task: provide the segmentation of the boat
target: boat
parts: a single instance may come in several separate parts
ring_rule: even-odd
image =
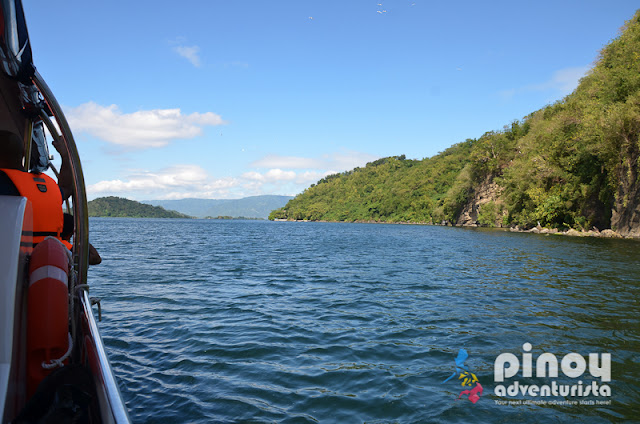
[[[47,138],[53,140],[67,152],[72,176],[73,247],[60,250],[58,238],[47,238],[33,248],[33,206],[28,199],[19,195],[0,195],[0,348],[0,416],[3,423],[48,422],[130,423],[129,417],[106,353],[93,312],[88,279],[89,245],[87,199],[81,163],[71,130],[57,100],[35,67],[21,0],[1,0],[0,14],[0,129],[17,135],[23,142],[25,167],[28,171],[42,173],[49,169],[57,176],[56,170],[51,163]],[[34,337],[39,343],[54,337],[50,331],[50,322],[56,322],[63,332],[63,356],[38,359],[41,350],[34,349]],[[33,269],[40,260],[48,261],[49,256],[42,256],[40,245],[52,249],[67,262],[62,265],[47,263],[37,270]],[[59,298],[46,291],[38,292],[44,280],[63,297]],[[41,280],[34,280],[34,275],[42,270],[46,271]],[[35,367],[39,377],[34,380],[31,366]],[[40,307],[33,307],[37,293]],[[65,208],[71,209],[68,200]],[[48,273],[56,267],[56,273]]]

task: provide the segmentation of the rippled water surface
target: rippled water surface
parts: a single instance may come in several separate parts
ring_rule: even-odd
[[[90,269],[91,294],[102,298],[101,333],[133,422],[174,423],[232,423],[239,422],[328,423],[637,422],[640,412],[640,241],[589,239],[427,226],[203,220],[171,220],[92,218],[90,238],[103,257],[103,263]],[[608,405],[500,405],[494,391],[494,362],[499,353],[510,352],[522,358],[522,345],[531,342],[533,359],[547,351],[561,358],[568,353],[611,353],[611,397]],[[454,359],[462,347],[470,354],[465,363],[485,389],[477,404],[457,395],[465,388],[456,377],[444,383],[456,371]],[[545,385],[549,380],[520,377],[511,380]],[[587,372],[581,379],[587,385],[595,380]],[[561,374],[559,381],[577,383]],[[526,395],[511,399],[541,399]],[[552,397],[548,401],[579,398]]]

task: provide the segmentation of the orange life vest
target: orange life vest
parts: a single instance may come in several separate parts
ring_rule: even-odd
[[[55,181],[45,174],[31,173],[13,169],[1,169],[11,180],[16,187],[21,196],[25,197],[32,203],[33,217],[33,241],[34,245],[44,240],[45,236],[53,236],[59,239],[63,228],[62,196],[59,188]]]

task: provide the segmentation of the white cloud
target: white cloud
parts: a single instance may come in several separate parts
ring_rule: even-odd
[[[290,181],[296,179],[296,173],[293,171],[284,171],[280,169],[271,169],[264,175],[267,181]]]
[[[301,171],[285,170],[274,168],[263,172],[251,171],[243,173],[239,178],[241,190],[237,191],[243,193],[240,197],[244,196],[266,194],[272,194],[295,195],[301,192],[312,184],[324,177],[335,172],[331,170],[327,171]]]
[[[324,166],[324,161],[319,159],[290,156],[268,155],[254,162],[249,165],[256,168],[277,168],[300,169],[319,168]]]
[[[325,171],[307,171],[296,175],[296,183],[300,184],[309,185],[316,182],[325,177],[329,175],[337,173],[336,171],[332,170]]]
[[[257,193],[264,191],[281,193],[296,194],[302,191],[310,185],[329,175],[363,166],[379,157],[367,153],[352,151],[341,151],[323,155],[319,158],[273,155],[268,155],[251,163],[249,166],[257,169],[242,174],[240,178],[243,182],[243,187],[250,189]]]
[[[129,175],[123,178],[101,181],[88,186],[87,191],[91,198],[110,195],[116,195],[139,200],[158,199],[178,199],[190,197],[199,198],[239,198],[252,195],[269,194],[280,194],[295,195],[325,176],[364,165],[377,157],[364,153],[356,152],[342,152],[325,155],[321,158],[299,158],[271,155],[254,163],[262,165],[277,164],[291,166],[252,169],[236,177],[213,178],[204,168],[197,165],[178,165],[155,171],[144,170],[130,171]],[[301,164],[309,166],[305,169],[295,168]]]
[[[173,48],[173,50],[181,56],[187,59],[191,64],[197,68],[201,66],[201,61],[199,55],[200,48],[197,46],[185,46],[181,45]]]
[[[562,69],[555,72],[549,80],[541,84],[535,85],[528,87],[532,91],[538,91],[555,90],[560,91],[562,95],[570,94],[578,85],[581,78],[584,77],[591,68],[590,66],[583,66],[581,67],[575,67]]]
[[[230,177],[216,179],[212,178],[204,169],[196,165],[178,165],[154,172],[148,171],[139,171],[127,176],[124,180],[120,179],[102,181],[88,186],[87,191],[90,196],[113,195],[125,195],[136,198],[142,196],[146,199],[176,199],[189,197],[210,198],[224,198],[229,196],[231,190],[239,186],[240,180]]]
[[[329,173],[309,171],[297,172],[291,170],[270,169],[262,173],[254,171],[247,172],[238,177],[213,178],[205,169],[197,165],[177,165],[156,171],[140,170],[131,171],[129,175],[118,179],[100,181],[87,187],[87,191],[90,198],[113,195],[141,200],[158,199],[205,198],[219,199],[224,198],[239,198],[252,195],[267,194],[295,194],[301,192],[305,188]]]
[[[322,170],[335,169],[339,172],[349,170],[359,166],[363,166],[368,162],[378,159],[379,157],[367,153],[352,151],[343,151],[324,155],[319,158],[310,158],[290,156],[268,155],[250,164],[251,167],[258,168],[298,169],[311,169]]]
[[[75,131],[86,132],[105,141],[129,148],[152,148],[166,146],[171,140],[191,138],[201,135],[203,126],[213,126],[226,124],[220,116],[211,112],[201,113],[183,114],[180,109],[166,109],[144,110],[126,114],[121,111],[116,105],[104,106],[89,102],[76,107],[65,110],[70,125]]]
[[[339,172],[350,170],[357,167],[361,167],[366,165],[366,163],[379,159],[381,157],[362,152],[350,151],[340,152],[331,154],[326,156],[327,162],[327,169],[335,169]]]
[[[264,184],[265,183],[272,183],[280,181],[293,181],[297,179],[297,174],[293,171],[286,171],[279,169],[271,169],[264,173],[261,173],[254,171],[247,172],[241,175],[241,178],[258,183]]]
[[[261,182],[265,180],[265,177],[261,174],[255,171],[252,171],[242,174],[241,178],[248,180],[254,181]]]
[[[172,46],[172,50],[180,56],[188,60],[193,66],[197,68],[201,67],[200,51],[200,47],[195,45],[188,46],[186,37],[175,37],[177,38],[168,41],[169,45]]]
[[[579,84],[580,79],[586,75],[591,68],[590,66],[583,66],[579,67],[574,67],[566,68],[555,71],[547,81],[537,84],[529,85],[514,89],[503,90],[498,94],[506,100],[508,100],[519,94],[529,92],[553,92],[558,95],[565,96],[569,94],[576,89]]]

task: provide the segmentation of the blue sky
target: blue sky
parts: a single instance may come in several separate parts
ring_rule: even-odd
[[[422,0],[186,0],[182,2],[154,1],[66,1],[23,0],[36,66],[67,113],[82,159],[89,199],[111,195],[133,199],[234,198],[263,194],[295,195],[325,175],[354,168],[381,157],[404,154],[415,159],[429,157],[460,141],[497,129],[569,94],[597,59],[598,54],[639,7],[637,1],[437,2]]]

